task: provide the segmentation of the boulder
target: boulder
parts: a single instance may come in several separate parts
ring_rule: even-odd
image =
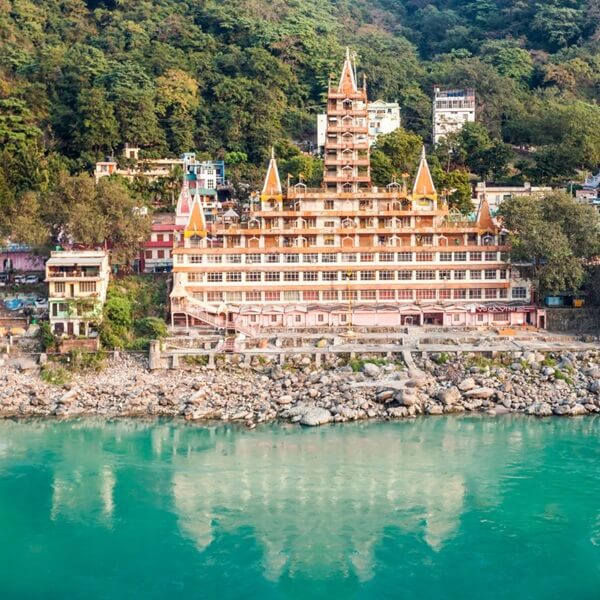
[[[484,387],[478,387],[465,392],[464,397],[471,399],[473,398],[486,399],[493,397],[496,392],[496,390],[492,388]]]
[[[458,388],[454,386],[446,389],[440,390],[437,394],[437,398],[445,405],[453,405],[461,399],[461,394]]]
[[[25,357],[17,359],[14,363],[14,365],[19,371],[24,372],[38,370],[39,366],[33,359]]]
[[[600,367],[594,367],[590,369],[587,372],[588,377],[592,377],[591,378],[600,380]]]
[[[437,404],[433,404],[428,406],[426,410],[427,414],[432,415],[439,415],[443,414],[443,407]]]
[[[457,387],[461,391],[465,392],[475,388],[475,382],[473,378],[469,377],[460,382]]]
[[[78,395],[78,390],[76,389],[71,389],[62,395],[58,401],[59,404],[69,404],[76,400]]]
[[[587,414],[587,410],[582,404],[578,403],[575,403],[571,408],[570,414],[573,416],[578,416]]]
[[[288,405],[292,403],[293,402],[293,398],[291,395],[287,394],[282,396],[281,396],[276,400],[277,404],[282,405]]]
[[[401,406],[399,407],[394,407],[390,408],[387,410],[388,414],[391,418],[404,418],[408,416],[409,414],[408,410],[405,406]]]
[[[308,426],[317,426],[322,425],[328,423],[332,421],[332,417],[331,413],[327,410],[319,407],[315,407],[310,409],[302,415],[300,421],[301,425]]]
[[[381,370],[376,364],[367,362],[362,366],[362,371],[366,376],[372,378],[376,378],[380,376]]]
[[[390,401],[394,398],[395,391],[390,389],[385,389],[377,392],[376,397],[377,401],[379,402],[383,402],[385,403]]]
[[[542,374],[545,376],[550,376],[555,374],[555,369],[551,367],[547,366],[542,368]]]
[[[395,394],[394,399],[400,404],[407,407],[412,406],[416,404],[418,399],[416,392],[414,388],[406,388],[401,390]]]

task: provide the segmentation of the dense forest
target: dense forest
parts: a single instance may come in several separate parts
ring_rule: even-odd
[[[477,89],[479,124],[459,140],[437,150],[437,172],[463,170],[496,179],[520,178],[549,183],[565,182],[581,170],[596,170],[600,161],[600,0],[293,0],[0,0],[0,206],[5,230],[18,212],[38,211],[31,193],[43,194],[53,187],[60,176],[90,171],[95,160],[118,151],[125,141],[140,146],[146,156],[175,155],[193,148],[208,157],[225,158],[233,171],[255,183],[273,144],[289,171],[315,171],[307,177],[318,177],[318,163],[300,157],[298,150],[315,137],[316,113],[322,109],[329,76],[338,73],[346,44],[355,49],[359,71],[367,74],[369,97],[400,101],[404,128],[400,141],[431,140],[431,94],[433,85],[471,86]],[[400,159],[392,153],[403,145],[392,139],[380,147],[373,169],[383,179]]]

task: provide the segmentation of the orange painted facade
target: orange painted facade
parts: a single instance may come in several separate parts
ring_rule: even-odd
[[[538,312],[530,303],[531,286],[510,271],[505,236],[492,217],[485,201],[472,222],[455,211],[449,211],[444,198],[438,197],[423,150],[411,190],[393,181],[383,189],[370,185],[366,86],[357,87],[355,67],[348,52],[338,85],[329,89],[323,184],[320,189],[309,189],[301,182],[283,189],[274,155],[269,164],[259,203],[243,221],[222,215],[207,223],[192,212],[184,234],[174,249],[174,287],[171,296],[172,323],[176,325],[201,325],[234,329],[250,334],[272,328],[313,328],[349,325],[369,327],[391,327],[411,324],[456,325],[540,325]]]

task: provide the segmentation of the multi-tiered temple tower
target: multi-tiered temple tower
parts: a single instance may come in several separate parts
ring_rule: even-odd
[[[449,210],[444,197],[439,197],[423,150],[411,190],[393,180],[384,189],[371,186],[370,177],[365,85],[358,87],[354,65],[348,51],[338,86],[329,86],[323,187],[309,190],[302,181],[283,189],[275,157],[271,157],[258,203],[241,222],[229,211],[207,220],[203,214],[207,207],[199,198],[194,199],[186,229],[174,248],[174,286],[171,296],[172,323],[183,326],[208,325],[252,334],[261,330],[321,328],[349,325],[356,327],[392,327],[404,325],[489,325],[542,324],[534,306],[530,306],[530,285],[511,274],[505,237],[484,199],[474,219]]]

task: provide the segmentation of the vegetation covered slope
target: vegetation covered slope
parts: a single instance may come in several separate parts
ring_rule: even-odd
[[[477,88],[480,119],[491,137],[524,149],[516,161],[519,175],[541,181],[567,180],[578,169],[595,169],[600,162],[600,0],[336,0],[0,0],[0,208],[29,190],[39,191],[52,186],[52,174],[62,168],[74,173],[90,169],[95,160],[118,149],[126,141],[142,147],[147,156],[178,154],[193,148],[250,168],[265,163],[271,144],[292,140],[300,144],[312,138],[330,74],[338,74],[344,46],[349,45],[357,52],[359,70],[368,74],[369,97],[401,102],[404,127],[428,140],[431,128],[431,90],[434,84],[469,86]]]

